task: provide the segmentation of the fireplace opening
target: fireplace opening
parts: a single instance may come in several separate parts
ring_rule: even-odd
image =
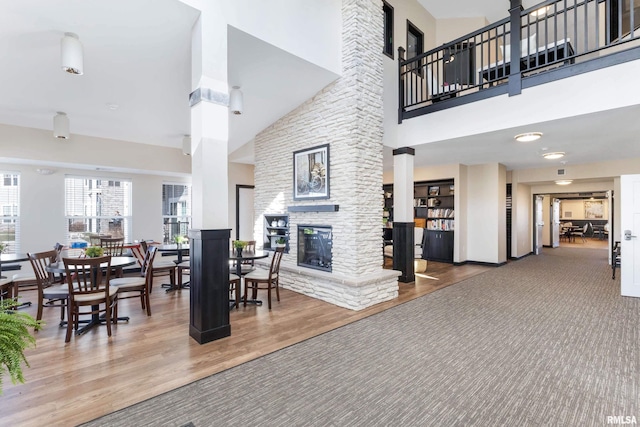
[[[307,267],[330,272],[332,271],[332,226],[306,225],[298,225],[298,252],[297,261],[299,266]]]

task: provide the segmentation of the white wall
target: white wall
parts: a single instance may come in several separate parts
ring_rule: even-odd
[[[561,212],[560,219],[564,221],[578,220],[582,220],[587,219],[585,216],[585,202],[590,202],[590,199],[580,200],[570,200],[566,199],[561,201]],[[608,212],[609,211],[608,200],[600,200],[603,204],[603,212],[604,214],[602,220],[608,220],[609,217]],[[572,215],[567,216],[567,211]]]
[[[341,71],[341,37],[342,27],[341,0],[326,0],[313,2],[292,0],[285,0],[274,2],[257,2],[253,0],[226,0],[213,2],[205,0],[180,0],[183,2],[216,18],[222,25],[227,24],[234,27],[315,64],[337,73]],[[207,27],[203,31],[212,31],[216,29]]]
[[[533,213],[531,189],[529,185],[518,183],[512,183],[512,257],[517,258],[527,255],[532,251],[533,228],[532,224],[533,220]]]
[[[495,164],[487,164],[467,166],[467,206],[469,211],[467,215],[467,260],[491,263],[501,263],[506,261],[506,169],[503,165]]]

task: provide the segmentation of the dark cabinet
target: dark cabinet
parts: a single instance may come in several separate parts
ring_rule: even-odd
[[[453,231],[425,230],[423,236],[423,253],[422,258],[429,260],[442,262],[453,263],[454,234]]]

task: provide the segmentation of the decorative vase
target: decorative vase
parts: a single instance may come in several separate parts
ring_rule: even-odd
[[[242,254],[243,248],[239,247],[240,248],[236,248],[236,252],[238,257],[242,257]]]

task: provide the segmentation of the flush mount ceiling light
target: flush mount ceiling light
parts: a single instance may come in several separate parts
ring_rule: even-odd
[[[62,139],[69,139],[69,120],[65,112],[57,112],[56,116],[54,116],[53,123],[53,133],[55,138]]]
[[[233,114],[238,115],[242,114],[243,110],[243,95],[241,91],[239,86],[233,86],[230,93],[229,104],[229,108]]]
[[[185,135],[182,140],[183,152],[184,155],[191,155],[191,138],[189,135]]]
[[[551,160],[561,159],[560,158],[564,157],[565,153],[563,152],[548,152],[541,155],[546,159]]]
[[[568,185],[572,183],[574,181],[572,180],[557,180],[554,182],[558,185]]]
[[[530,132],[528,133],[524,133],[516,135],[515,138],[518,142],[531,142],[540,139],[543,134],[542,132]]]
[[[61,66],[64,72],[76,75],[83,75],[83,52],[82,45],[77,35],[73,33],[67,32],[61,40]]]

